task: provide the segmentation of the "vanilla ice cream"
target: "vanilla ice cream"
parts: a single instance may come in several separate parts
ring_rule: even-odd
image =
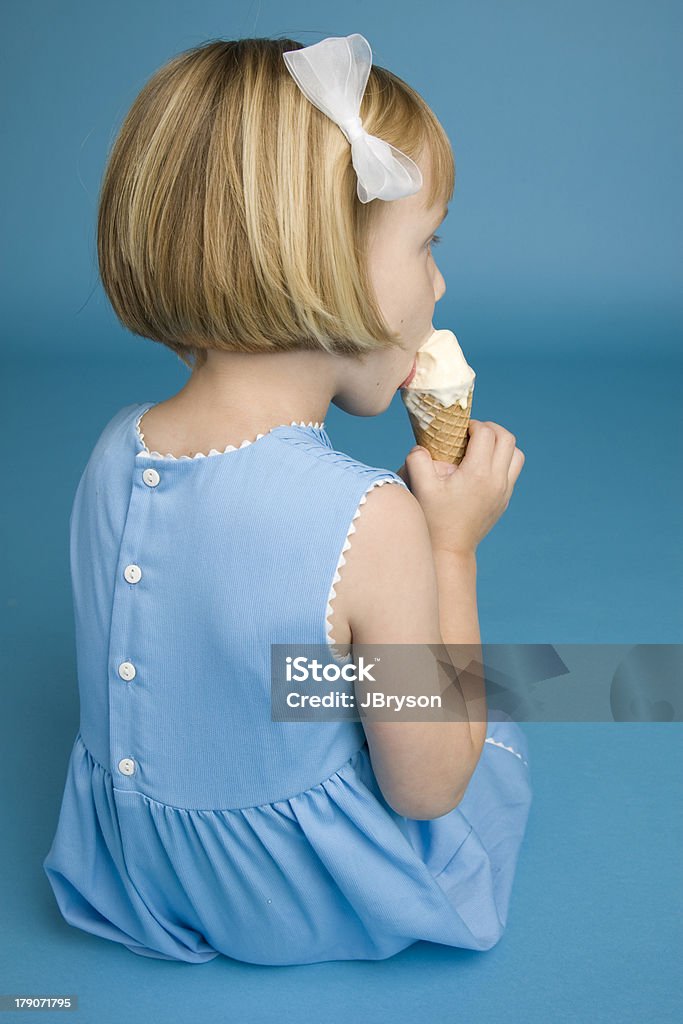
[[[434,418],[411,392],[428,393],[446,408],[458,403],[463,410],[467,408],[470,396],[474,388],[475,373],[466,361],[455,334],[447,329],[435,330],[429,338],[418,350],[416,356],[416,371],[409,384],[401,387],[401,396],[407,408],[425,428]]]

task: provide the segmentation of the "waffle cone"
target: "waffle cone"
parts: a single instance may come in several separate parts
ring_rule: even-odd
[[[418,406],[418,412],[426,413],[433,418],[425,428],[406,403],[406,393],[408,389],[403,388],[400,392],[408,413],[411,425],[417,444],[426,448],[434,459],[459,465],[464,457],[469,438],[468,431],[474,390],[470,392],[466,409],[462,408],[458,402],[449,407],[445,407],[430,393],[410,389],[411,401]]]

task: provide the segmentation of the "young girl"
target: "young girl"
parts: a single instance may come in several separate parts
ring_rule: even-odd
[[[330,402],[354,416],[373,416],[385,411],[430,333],[435,304],[446,289],[430,247],[454,188],[454,162],[448,139],[434,114],[411,88],[387,70],[363,62],[368,42],[358,35],[318,43],[322,78],[307,78],[282,54],[314,50],[289,39],[216,40],[178,55],[152,77],[133,104],[110,155],[100,198],[97,248],[104,287],[123,326],[171,348],[193,371],[185,386],[164,401],[127,404],[104,427],[80,479],[69,524],[81,719],[69,762],[57,831],[43,866],[66,922],[149,957],[200,964],[221,954],[252,963],[286,965],[342,959],[383,959],[420,940],[480,950],[494,946],[505,928],[515,868],[531,801],[526,739],[516,722],[487,713],[480,693],[466,703],[485,712],[460,722],[276,721],[271,714],[271,653],[273,644],[324,644],[332,662],[347,644],[480,644],[476,599],[476,546],[505,510],[524,460],[512,434],[496,424],[473,422],[466,458],[451,475],[423,449],[412,449],[399,473],[364,464],[335,449],[323,425]],[[361,120],[330,116],[336,76],[355,93]]]

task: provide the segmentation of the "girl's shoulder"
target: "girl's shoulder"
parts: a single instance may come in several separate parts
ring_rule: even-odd
[[[278,436],[280,442],[304,452],[320,464],[322,471],[346,480],[350,484],[357,482],[370,487],[374,481],[378,483],[390,482],[397,483],[407,490],[407,485],[397,473],[385,467],[367,463],[334,446],[327,432],[321,427],[305,433],[287,432]]]

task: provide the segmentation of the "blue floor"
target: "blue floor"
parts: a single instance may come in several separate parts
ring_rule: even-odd
[[[55,827],[69,752],[79,724],[68,552],[68,516],[80,472],[101,429],[117,409],[132,402],[160,400],[180,388],[188,372],[169,354],[139,339],[148,354],[100,362],[66,358],[6,365],[2,398],[8,488],[2,506],[4,547],[2,649],[5,708],[1,727],[6,781],[2,831],[0,992],[39,995],[78,994],[81,1024],[136,1024],[143,1021],[336,1022],[434,1021],[511,1023],[676,1021],[681,1011],[682,789],[681,724],[528,723],[534,802],[518,867],[506,933],[496,947],[482,954],[419,942],[390,960],[269,968],[220,958],[198,966],[151,961],[65,925],[41,867]],[[479,548],[478,590],[482,641],[489,643],[671,644],[683,641],[683,578],[681,361],[643,351],[640,355],[573,361],[569,356],[513,358],[492,353],[478,357],[473,417],[494,420],[514,432],[527,459],[507,512]],[[332,407],[325,424],[334,445],[371,464],[397,469],[414,441],[398,394],[385,414],[374,419],[352,419]],[[42,1021],[63,1020],[63,1014],[44,1013]]]

